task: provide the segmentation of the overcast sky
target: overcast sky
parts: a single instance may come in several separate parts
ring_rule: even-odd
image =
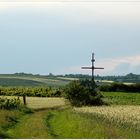
[[[95,52],[96,61],[95,65],[104,67],[104,70],[97,70],[94,74],[105,75],[123,75],[132,72],[140,75],[140,2],[127,1],[119,2],[109,2],[104,0],[97,2],[91,0],[87,2],[83,0],[77,0],[74,2],[71,0],[65,0],[65,2],[57,0],[53,0],[53,2],[45,0],[40,0],[43,2],[39,2],[36,0],[31,0],[28,2],[21,0],[0,0],[0,73],[10,73],[23,72],[37,74],[45,74],[52,73],[56,74],[79,73],[90,74],[90,71],[86,70],[81,70],[81,66],[91,66],[91,53]],[[82,1],[84,2],[77,2]]]

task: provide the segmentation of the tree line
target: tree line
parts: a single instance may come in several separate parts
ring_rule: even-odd
[[[126,84],[114,82],[114,83],[99,86],[99,90],[101,91],[112,92],[118,92],[116,91],[121,92],[136,92],[140,93],[140,83],[127,85]]]

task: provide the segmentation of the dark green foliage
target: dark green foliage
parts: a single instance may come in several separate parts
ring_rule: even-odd
[[[115,82],[109,85],[102,85],[98,88],[102,91],[113,92],[119,91],[124,92],[140,92],[140,83],[128,85],[121,83],[117,83]]]
[[[57,89],[55,90],[53,90],[52,94],[51,92],[51,96],[57,97],[61,97],[63,92],[61,91],[63,90]]]
[[[66,97],[68,100],[69,98],[70,103],[75,106],[91,105],[99,105],[103,104],[102,99],[101,100],[102,96],[99,92],[98,93],[95,89],[94,91],[96,85],[92,81],[87,80],[83,81],[73,81],[68,85],[67,85],[65,89]]]
[[[20,105],[20,100],[14,98],[12,99],[4,98],[0,98],[0,109],[15,109],[19,107]]]

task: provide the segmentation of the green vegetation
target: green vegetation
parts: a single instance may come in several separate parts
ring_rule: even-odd
[[[16,124],[18,120],[19,117],[21,117],[21,113],[19,111],[15,110],[0,110],[0,138],[9,138],[9,136],[6,132],[8,128]]]
[[[82,78],[82,75],[79,75],[78,80],[75,74],[73,77],[65,76],[55,76],[51,74],[49,76],[45,76],[28,74],[21,73],[21,74],[18,73],[13,75],[0,75],[0,85],[2,85],[0,88],[0,138],[35,138],[37,139],[42,138],[46,139],[47,138],[96,138],[140,138],[140,116],[139,112],[140,108],[140,93],[134,93],[136,92],[140,92],[140,84],[130,85],[125,85],[121,83],[109,83],[105,85],[98,86],[98,89],[102,90],[101,94],[98,93],[97,88],[95,84],[87,80],[78,81],[79,78],[82,79],[86,78],[86,76]],[[27,95],[26,99],[27,107],[23,106],[23,95]],[[67,100],[63,98],[65,97],[69,100],[71,104],[67,104]],[[136,75],[128,75],[130,79]],[[69,84],[67,86],[63,88],[65,84]],[[78,107],[73,107],[73,109],[71,105],[76,106]],[[96,105],[103,105],[101,106],[94,106]],[[79,107],[80,106],[85,106],[83,107]]]
[[[99,86],[100,91],[116,92],[118,91],[127,92],[140,92],[140,83],[127,85],[122,83],[118,83],[114,82],[115,83],[107,84],[106,84]]]
[[[15,110],[0,110],[0,137],[3,138],[61,138],[140,138],[139,131],[135,131],[135,129],[128,129],[132,127],[125,125],[124,124],[122,128],[122,122],[125,122],[125,120],[129,120],[133,123],[139,128],[139,124],[135,124],[136,119],[138,123],[139,116],[136,115],[139,109],[139,106],[131,106],[133,107],[127,105],[119,107],[114,105],[115,106],[104,106],[88,107],[88,110],[95,111],[91,113],[85,111],[80,112],[74,108],[72,108],[65,104],[65,100],[62,98],[55,98],[33,97],[27,97],[27,106],[33,109],[24,108],[20,108]],[[131,108],[134,111],[131,115]],[[130,99],[126,101],[130,103]],[[104,96],[108,93],[103,93]],[[118,119],[114,117],[117,115]],[[6,98],[12,98],[11,96]],[[119,102],[120,105],[123,102]],[[123,92],[119,94],[124,94]],[[83,108],[79,108],[80,110]],[[111,97],[114,98],[116,97]]]
[[[58,107],[66,105],[65,104],[64,99],[60,98],[46,98],[28,97],[27,100],[27,106],[31,108],[33,108],[32,109],[22,106],[20,108],[12,110],[4,110],[6,109],[0,110],[0,138],[48,138],[47,127],[46,128],[45,117],[49,109]],[[9,97],[10,101],[12,98],[13,97]]]
[[[21,107],[17,109],[8,110],[6,109],[0,109],[0,138],[11,138],[11,137],[7,132],[9,128],[13,127],[18,123],[19,123],[20,118],[21,118],[27,114],[32,113],[32,111],[26,107],[22,107],[24,106]]]
[[[14,78],[15,79],[11,78],[0,78],[0,85],[3,86],[41,86],[45,85],[45,83],[31,80],[22,79],[18,79]]]
[[[24,95],[29,96],[44,97],[57,97],[61,96],[63,92],[62,91],[61,89],[45,87],[0,87],[0,95],[9,96],[22,96]]]
[[[12,138],[21,139],[25,138],[23,139],[33,139],[33,138],[35,139],[48,138],[48,134],[46,125],[45,124],[45,120],[44,118],[47,114],[47,110],[41,110],[37,111],[31,114],[29,114],[21,118],[19,123],[13,127],[12,126],[9,130],[8,128],[8,135]]]
[[[102,92],[102,95],[105,97],[103,98],[104,102],[105,102],[109,105],[140,105],[140,94],[138,93],[133,93],[119,92]]]
[[[101,97],[102,99],[102,95],[98,92],[96,91],[95,86],[96,86],[94,82],[87,80],[83,81],[84,80],[80,81],[73,81],[69,84],[66,86],[65,90],[66,98],[69,99],[70,103],[74,106],[92,105],[102,105],[103,103]]]
[[[41,86],[58,87],[60,87],[64,86],[69,83],[69,82],[74,79],[68,79],[64,77],[64,78],[62,77],[48,76],[35,75],[29,74],[0,74],[0,86],[24,86],[28,87]]]
[[[129,131],[125,129],[113,124],[109,122],[104,121],[104,120],[93,115],[88,113],[80,113],[70,110],[72,109],[69,109],[65,110],[55,110],[49,112],[46,119],[46,123],[48,127],[48,131],[50,138],[80,138],[78,139],[87,138],[93,139],[100,138],[140,138],[140,134],[135,132],[136,131]]]
[[[118,106],[106,106],[94,107],[96,106],[90,107],[86,107],[74,108],[75,111],[81,113],[85,114],[85,115],[89,114],[93,116],[93,118],[97,118],[98,119],[102,122],[106,122],[105,123],[110,125],[111,126],[115,126],[120,129],[122,129],[123,132],[127,132],[127,134],[129,138],[133,138],[140,137],[140,123],[139,125],[140,119],[140,114],[139,109],[140,111],[140,106],[120,105],[116,105]]]
[[[66,85],[71,81],[80,79],[83,80],[87,79],[91,79],[91,77],[90,75],[76,74],[57,75],[50,74],[48,75],[41,75],[37,74],[37,75],[22,73],[16,73],[14,74],[0,74],[0,86],[42,86],[46,85],[52,87],[61,87]],[[136,75],[131,73],[124,76],[98,76],[100,75],[95,76],[95,81],[96,81],[100,84],[106,84],[109,82],[107,81],[115,82],[132,83],[140,83],[140,75]]]
[[[140,75],[135,74],[131,73],[128,74],[123,76],[101,76],[97,75],[95,76],[95,80],[100,82],[103,83],[108,83],[106,81],[118,82],[129,83],[140,83]],[[82,80],[85,79],[91,79],[91,76],[90,75],[76,74],[68,74],[63,77],[73,78],[77,78]]]
[[[0,96],[0,109],[16,109],[20,107],[20,100],[19,100],[15,98],[10,99],[6,98],[1,98]]]

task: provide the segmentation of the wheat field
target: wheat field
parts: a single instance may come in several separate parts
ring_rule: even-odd
[[[88,107],[74,108],[75,111],[85,113],[92,113],[92,114],[97,116],[98,117],[103,119],[104,120],[109,120],[109,122],[111,122],[119,126],[121,125],[122,126],[127,127],[125,126],[129,127],[128,126],[132,129],[134,129],[138,131],[140,131],[140,106],[136,106],[122,105],[123,106],[119,105],[121,106],[104,106],[98,107],[100,106],[96,107]]]

